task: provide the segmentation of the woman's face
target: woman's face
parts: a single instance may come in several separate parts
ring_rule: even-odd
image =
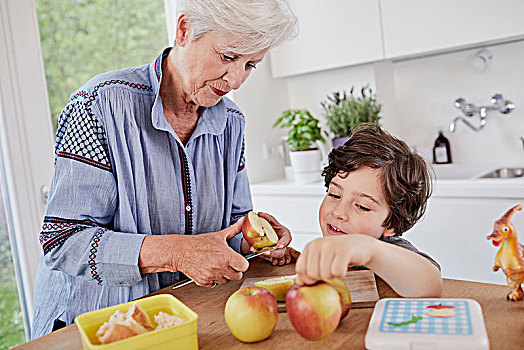
[[[263,59],[268,48],[252,54],[240,55],[225,49],[228,38],[215,32],[210,32],[193,41],[187,38],[179,39],[177,31],[177,45],[178,55],[177,68],[182,82],[184,97],[187,103],[193,103],[199,106],[210,107],[216,105],[226,93],[239,88],[259,62]]]
[[[387,229],[381,225],[389,215],[390,210],[383,193],[380,178],[380,170],[363,166],[351,172],[344,178],[338,175],[333,178],[329,186],[328,192],[321,205],[319,212],[319,219],[322,232],[324,236],[349,234],[364,234],[379,239],[382,235],[389,236],[394,234],[394,229]]]

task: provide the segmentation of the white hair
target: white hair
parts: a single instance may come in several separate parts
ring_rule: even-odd
[[[277,46],[288,39],[296,35],[298,28],[298,21],[286,0],[177,0],[177,19],[182,13],[186,15],[191,24],[192,32],[191,40],[195,40],[207,33],[213,31],[230,37],[230,47],[224,48],[238,54],[250,54],[271,47]]]

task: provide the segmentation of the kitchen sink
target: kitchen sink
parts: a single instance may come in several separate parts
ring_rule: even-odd
[[[524,175],[524,168],[509,168],[505,167],[503,168],[499,168],[489,172],[481,176],[478,177],[480,178],[516,178],[523,177]]]
[[[452,180],[471,179],[478,178],[478,176],[487,172],[491,168],[488,168],[484,165],[473,165],[451,164],[433,164],[432,167],[437,179],[444,180]]]

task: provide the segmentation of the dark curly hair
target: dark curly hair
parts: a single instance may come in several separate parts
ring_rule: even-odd
[[[332,150],[329,155],[329,163],[324,169],[322,174],[327,188],[334,177],[338,175],[344,178],[351,172],[363,166],[381,170],[380,177],[386,201],[390,209],[390,213],[381,226],[388,228],[393,228],[396,235],[400,235],[412,227],[422,216],[425,212],[427,201],[432,191],[431,182],[432,176],[425,161],[418,155],[412,152],[405,142],[396,138],[385,131],[376,123],[362,123],[353,130],[349,139],[345,144]]]

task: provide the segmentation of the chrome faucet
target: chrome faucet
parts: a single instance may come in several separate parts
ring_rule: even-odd
[[[484,127],[486,123],[486,119],[488,111],[498,111],[503,114],[509,114],[515,107],[514,103],[508,100],[504,100],[501,94],[495,94],[490,101],[491,104],[486,106],[476,106],[470,103],[466,103],[465,98],[458,98],[454,103],[455,108],[461,110],[464,115],[468,117],[471,117],[478,113],[480,119],[479,126],[475,126],[462,116],[455,117],[449,127],[450,132],[454,132],[456,129],[456,125],[459,120],[462,120],[467,126],[476,131],[478,131]]]

